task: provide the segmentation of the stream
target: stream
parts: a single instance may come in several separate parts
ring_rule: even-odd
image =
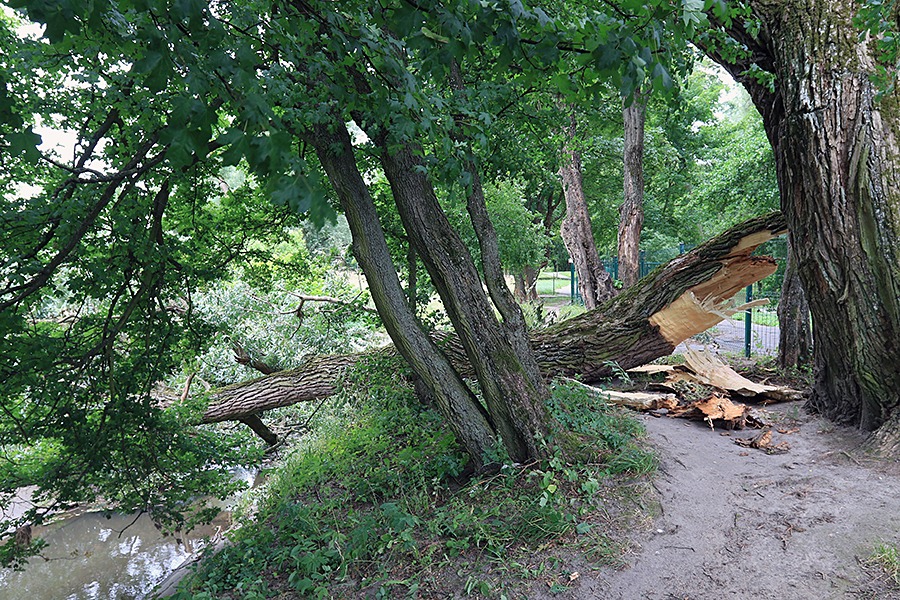
[[[37,557],[32,558],[24,571],[17,572],[0,568],[0,600],[141,600],[150,598],[152,590],[178,567],[190,559],[212,539],[219,537],[230,528],[232,521],[230,507],[234,505],[234,500],[224,503],[222,512],[208,525],[196,528],[189,533],[165,536],[157,529],[148,515],[108,513],[104,511],[76,513],[46,526],[34,527],[33,535],[44,539],[48,544]],[[234,475],[254,487],[260,482],[255,473],[241,470]]]

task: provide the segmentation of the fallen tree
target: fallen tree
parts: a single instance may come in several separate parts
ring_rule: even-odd
[[[750,255],[760,244],[785,232],[785,219],[777,212],[749,220],[732,228],[689,252],[673,259],[612,300],[595,309],[547,328],[533,331],[530,340],[542,373],[549,378],[561,376],[576,377],[588,382],[609,376],[616,369],[628,369],[672,353],[679,343],[709,328],[743,308],[732,304],[732,298],[743,288],[773,273],[777,266],[771,257]],[[395,352],[391,347],[366,353],[314,357],[303,366],[228,386],[215,391],[202,418],[203,423],[239,420],[261,425],[256,417],[260,412],[301,402],[317,400],[335,393],[345,372],[367,355]],[[440,341],[441,348],[455,368],[466,378],[472,375],[462,347],[454,336],[445,336]]]

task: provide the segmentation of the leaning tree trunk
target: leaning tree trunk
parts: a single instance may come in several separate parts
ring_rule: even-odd
[[[812,347],[809,308],[799,277],[789,235],[784,277],[777,312],[779,324],[779,335],[778,358],[779,365],[783,368],[806,366],[810,361]]]
[[[623,203],[620,208],[620,219],[618,233],[618,277],[626,288],[633,285],[640,277],[639,245],[644,217],[643,208],[644,186],[643,163],[644,137],[646,98],[636,91],[633,101],[623,109],[624,132],[623,182]]]
[[[325,126],[319,126],[310,139],[340,201],[352,232],[354,253],[366,276],[370,292],[382,321],[396,348],[433,395],[455,434],[471,456],[476,467],[480,467],[486,452],[492,449],[495,442],[494,430],[485,411],[450,363],[419,325],[409,299],[400,285],[374,204],[357,165],[349,135],[344,123],[336,121],[334,133]],[[276,376],[271,389],[260,391],[261,395],[283,394],[282,380]],[[338,362],[347,364],[345,357],[337,357]],[[315,390],[317,383],[310,382]]]
[[[750,5],[763,26],[757,35],[750,35],[736,23],[730,32],[749,48],[757,67],[774,75],[774,92],[746,74],[751,61],[731,62],[713,54],[747,89],[761,113],[766,132],[773,145],[782,204],[791,232],[799,271],[813,318],[815,380],[809,406],[835,421],[855,425],[865,431],[879,430],[876,442],[897,450],[900,437],[900,205],[900,95],[895,89],[878,100],[869,77],[875,68],[870,41],[861,41],[852,20],[859,3],[849,0],[751,0]]]
[[[595,308],[615,295],[616,291],[610,276],[605,270],[597,252],[583,188],[580,154],[575,146],[576,119],[572,114],[567,133],[567,141],[559,171],[566,202],[566,214],[561,226],[561,233],[564,244],[573,262],[578,279],[579,288],[585,307],[589,310]]]
[[[484,294],[481,279],[468,250],[442,210],[423,165],[414,148],[407,144],[390,144],[384,139],[380,144],[381,160],[403,225],[422,260],[440,297],[468,358],[474,369],[492,422],[511,457],[521,463],[544,455],[539,439],[548,433],[548,416],[544,403],[550,392],[540,377],[523,328],[519,340],[515,333],[516,325],[506,320],[504,324],[498,322],[493,307]],[[484,245],[483,235],[479,235],[480,241]]]
[[[671,353],[677,344],[721,321],[726,313],[741,308],[725,306],[742,288],[773,273],[777,267],[770,257],[749,256],[758,245],[784,232],[785,222],[779,212],[742,223],[689,252],[674,259],[601,307],[560,323],[550,328],[532,332],[529,338],[543,377],[568,376],[591,382],[610,375],[614,364],[625,369],[640,365]],[[260,411],[322,398],[335,393],[343,374],[366,354],[316,357],[302,367],[230,386],[216,391],[203,418],[204,422],[234,420]],[[455,370],[468,378],[476,375],[458,338],[446,336],[439,342],[445,354],[453,363]],[[393,352],[389,347],[375,352]]]

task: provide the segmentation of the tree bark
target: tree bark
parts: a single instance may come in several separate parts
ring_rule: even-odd
[[[614,363],[625,370],[671,353],[680,342],[714,325],[723,319],[723,304],[748,285],[774,272],[776,267],[772,258],[749,256],[758,245],[784,232],[785,222],[778,212],[742,223],[687,253],[676,258],[603,306],[543,330],[532,331],[529,338],[543,377],[574,376],[589,382],[611,375]],[[366,355],[319,356],[302,367],[227,387],[216,392],[203,418],[204,423],[231,420],[250,414],[299,402],[319,399],[334,393],[344,372]],[[459,339],[448,335],[439,340],[443,353],[453,364],[454,370],[468,378],[476,374]],[[389,347],[376,352],[394,352]]]
[[[523,278],[525,286],[525,301],[536,302],[540,300],[537,288],[537,282],[540,270],[531,265],[525,265],[523,273]]]
[[[389,144],[383,139],[379,144],[382,164],[404,227],[421,258],[439,295],[479,382],[491,420],[512,459],[522,463],[544,455],[538,440],[548,434],[548,417],[544,403],[549,393],[531,353],[523,326],[521,334],[516,333],[519,327],[512,312],[500,324],[495,316],[494,308],[484,294],[481,280],[471,255],[441,208],[416,149],[408,144]],[[491,293],[499,311],[508,309],[498,289]],[[473,221],[477,232],[485,223],[475,224],[481,216],[476,205]],[[479,238],[480,244],[491,243],[482,228]],[[504,282],[503,287],[511,303],[515,304]],[[491,277],[487,277],[489,290],[495,287]],[[471,197],[469,203],[470,216],[473,210]]]
[[[623,111],[624,131],[624,192],[623,203],[620,208],[620,220],[618,232],[618,277],[626,288],[632,285],[640,278],[639,246],[644,216],[643,209],[644,187],[643,162],[646,98],[637,91],[631,104],[624,107]]]
[[[617,294],[610,275],[606,272],[599,258],[595,243],[583,188],[580,154],[575,146],[576,119],[572,114],[567,132],[567,144],[563,151],[563,159],[559,171],[566,202],[566,215],[562,222],[561,233],[564,244],[573,262],[578,279],[579,288],[585,307],[589,310],[596,308]]]
[[[848,0],[751,0],[750,5],[763,27],[752,37],[736,23],[729,32],[748,47],[753,57],[733,63],[710,51],[748,90],[760,113],[775,154],[782,208],[789,223],[799,272],[813,317],[815,340],[813,351],[815,379],[809,406],[837,422],[854,425],[867,432],[886,426],[885,438],[895,436],[900,418],[900,220],[900,95],[894,89],[878,100],[869,77],[875,68],[870,41],[861,40],[852,22],[858,3]],[[751,62],[774,76],[774,92],[746,73]]]
[[[796,258],[792,256],[793,251],[789,240],[783,283],[777,311],[779,324],[779,336],[778,359],[781,368],[798,367],[809,365],[812,351],[812,340],[811,336],[809,306],[798,275],[796,264]]]
[[[357,165],[348,131],[342,122],[335,122],[333,132],[325,126],[318,126],[310,139],[340,201],[352,233],[354,253],[366,276],[371,294],[382,321],[396,348],[433,395],[450,426],[472,458],[477,469],[482,466],[485,453],[492,449],[495,442],[495,432],[488,416],[477,399],[428,335],[421,329],[397,276],[374,203]],[[319,398],[333,392],[334,381],[322,378],[313,367],[303,374]],[[333,372],[335,359],[342,366],[339,371],[356,362],[356,357],[333,357],[312,360],[313,365],[324,366],[328,372]],[[283,384],[296,380],[276,373],[274,383],[276,395]],[[250,393],[266,397],[274,390],[251,388]],[[225,398],[237,398],[234,394]]]

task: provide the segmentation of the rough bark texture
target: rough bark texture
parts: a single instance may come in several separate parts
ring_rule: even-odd
[[[782,206],[791,230],[798,267],[813,318],[815,336],[814,355],[815,382],[809,406],[838,422],[855,425],[867,432],[885,426],[878,436],[896,436],[900,415],[900,241],[900,97],[895,89],[878,102],[869,77],[875,66],[867,42],[861,42],[851,20],[858,4],[849,0],[756,0],[749,3],[762,24],[759,36],[750,36],[736,24],[731,32],[754,53],[752,60],[729,62],[711,52],[751,93],[774,149]],[[744,74],[751,62],[776,76],[774,93]]]
[[[475,370],[493,424],[512,458],[520,462],[534,459],[543,453],[537,440],[548,433],[548,418],[544,404],[548,391],[533,360],[525,338],[517,339],[514,333],[516,325],[508,321],[502,324],[497,321],[493,307],[484,294],[481,279],[467,248],[449,222],[436,197],[421,160],[411,146],[381,144],[381,160],[403,225],[422,260],[440,297],[469,360]]]
[[[640,277],[639,245],[644,217],[643,210],[644,183],[643,166],[644,132],[646,99],[637,92],[632,103],[623,108],[624,134],[624,170],[623,203],[620,208],[620,219],[618,233],[618,277],[626,287],[633,285]]]
[[[613,363],[627,369],[671,353],[679,342],[723,320],[722,304],[746,286],[774,272],[775,264],[771,258],[748,256],[759,244],[784,231],[784,219],[777,213],[751,220],[676,258],[603,306],[549,328],[532,332],[530,338],[539,367],[544,377],[577,376],[587,382],[611,375]],[[335,392],[343,373],[365,355],[319,356],[303,367],[224,388],[217,393],[203,418],[207,422],[235,419],[264,410],[325,397]],[[458,338],[447,336],[439,342],[443,352],[453,363],[456,371],[469,378],[475,374]]]
[[[564,244],[573,262],[578,279],[579,288],[585,307],[589,310],[594,309],[614,296],[616,291],[611,278],[604,268],[597,252],[583,188],[580,155],[574,144],[576,123],[573,115],[567,133],[568,140],[559,171],[566,202],[566,215],[562,222],[561,233]]]
[[[779,323],[779,338],[778,357],[779,365],[783,368],[806,366],[810,364],[812,348],[809,307],[801,284],[796,266],[796,258],[791,256],[793,251],[789,241],[783,283],[777,311]]]
[[[456,435],[478,467],[486,451],[492,448],[495,440],[493,427],[480,404],[432,340],[421,329],[397,277],[374,204],[356,163],[349,134],[344,123],[338,123],[334,134],[323,126],[317,128],[311,140],[341,203],[352,233],[354,253],[366,276],[371,294],[382,321],[396,348],[431,392]],[[327,372],[339,373],[355,361],[352,357],[327,357],[318,359]],[[334,380],[316,374],[309,383],[318,390],[319,397],[327,395],[320,385],[333,390]],[[335,359],[340,367],[336,369],[329,359]]]

